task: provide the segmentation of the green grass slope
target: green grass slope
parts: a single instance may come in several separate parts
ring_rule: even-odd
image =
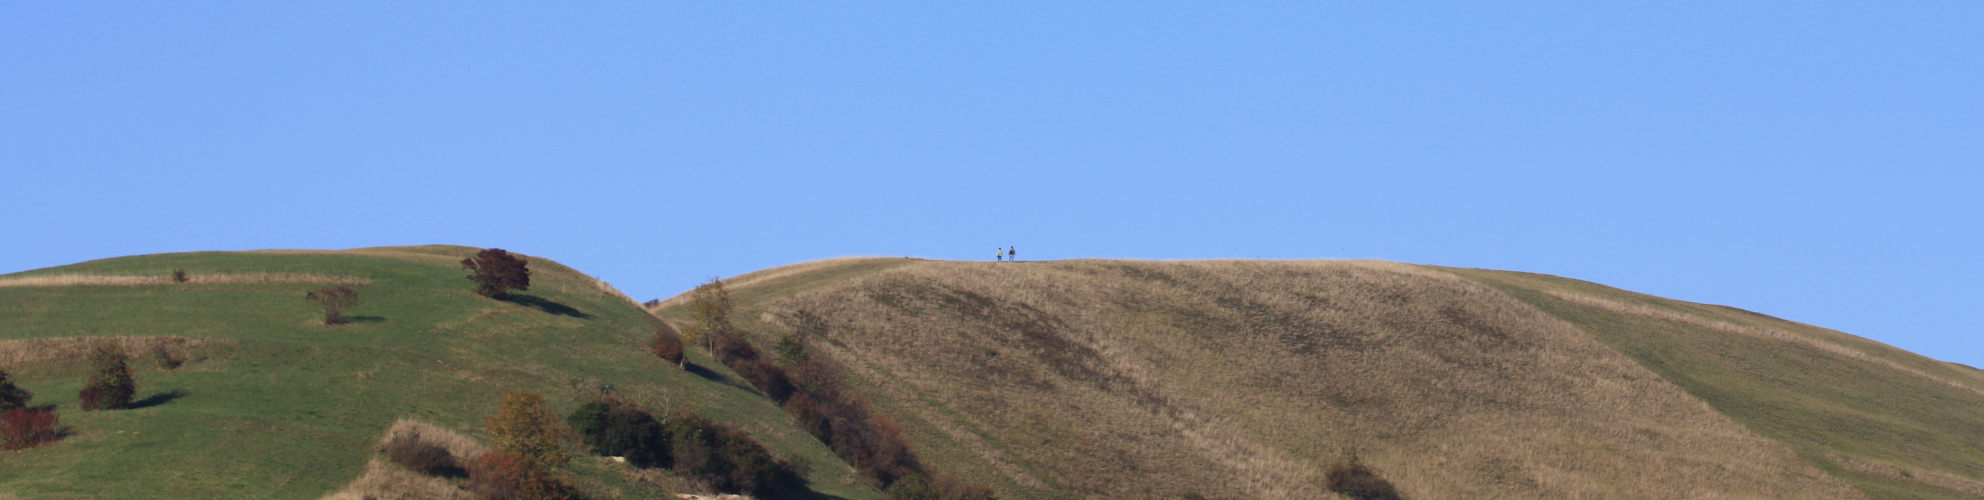
[[[1788,445],[1809,463],[1847,481],[1875,498],[1984,498],[1984,380],[1975,369],[1937,361],[1854,336],[1731,308],[1670,300],[1554,276],[1483,270],[1452,271],[1495,287],[1567,321],[1652,370],[1760,434]]]
[[[927,464],[993,487],[1005,498],[1328,498],[1326,469],[1355,455],[1412,498],[1621,497],[1851,498],[1861,492],[1833,475],[1840,467],[1810,462],[1808,449],[1725,409],[1599,334],[1509,291],[1441,269],[1380,262],[1096,261],[978,263],[888,259],[837,259],[759,271],[729,281],[739,314],[762,346],[788,334],[806,338],[810,352],[830,358],[883,413],[902,425]],[[663,316],[686,322],[686,306],[678,299],[661,304]],[[1946,439],[1972,439],[1957,427],[1931,429]],[[1964,397],[1944,390],[1925,397]]]
[[[546,259],[530,258],[534,284],[521,301],[497,301],[475,295],[457,263],[474,249],[446,245],[331,251],[204,252],[116,258],[0,276],[0,281],[49,280],[39,286],[0,286],[0,360],[42,404],[56,404],[72,434],[50,446],[0,453],[0,494],[32,498],[317,498],[337,490],[360,474],[378,437],[398,418],[418,419],[486,441],[483,424],[506,388],[542,393],[562,415],[578,405],[588,390],[606,385],[639,401],[693,409],[746,428],[780,454],[808,464],[814,489],[833,496],[868,499],[880,496],[816,441],[792,426],[776,405],[741,384],[718,364],[692,354],[692,362],[713,368],[718,376],[706,378],[661,363],[642,349],[659,322],[602,283]],[[191,339],[189,362],[176,369],[164,369],[148,352],[134,352],[143,407],[126,411],[81,412],[76,399],[84,371],[81,361],[63,353],[64,338],[177,336]],[[362,306],[346,313],[353,323],[329,328],[303,294],[323,284],[288,282],[203,282],[201,278],[251,273],[295,273],[362,278]],[[623,466],[594,457],[576,459],[572,467],[585,487],[604,498],[650,498],[665,492],[633,479]],[[109,285],[75,284],[75,276],[124,275],[162,276],[175,267],[188,271],[194,282]]]

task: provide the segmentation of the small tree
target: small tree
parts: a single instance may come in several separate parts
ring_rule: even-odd
[[[338,325],[346,322],[341,315],[343,310],[354,308],[360,304],[358,294],[352,289],[345,287],[333,287],[311,291],[306,294],[306,299],[319,304],[324,310],[324,325]]]
[[[3,369],[0,369],[0,411],[24,408],[32,396],[31,392],[17,386],[12,379],[10,374]]]
[[[729,296],[721,280],[713,278],[691,291],[691,317],[695,323],[686,327],[685,332],[693,342],[700,344],[712,355],[716,354],[719,339],[734,335],[735,327],[731,321],[733,306]]]
[[[96,344],[89,358],[92,365],[92,375],[80,392],[81,406],[86,411],[123,409],[128,408],[137,389],[137,384],[128,366],[128,355],[116,344],[108,342]]]
[[[188,281],[187,273],[182,269],[176,268],[170,271],[171,280],[176,283],[184,283]]]
[[[461,265],[471,273],[466,277],[477,283],[477,293],[487,297],[500,299],[507,297],[508,290],[528,290],[530,277],[526,260],[515,256],[501,249],[493,248],[478,252],[475,256],[463,260]]]
[[[563,466],[571,457],[564,447],[570,433],[546,407],[542,395],[519,391],[505,391],[497,414],[488,419],[487,426],[497,448],[518,455],[544,471],[551,471]]]

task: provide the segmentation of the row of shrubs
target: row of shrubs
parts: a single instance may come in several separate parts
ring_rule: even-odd
[[[768,397],[781,404],[799,425],[857,470],[885,487],[890,498],[961,500],[987,500],[995,498],[989,489],[951,476],[931,474],[917,459],[899,428],[890,421],[872,411],[860,397],[843,389],[838,373],[827,362],[807,356],[805,339],[792,334],[781,339],[776,346],[778,361],[769,359],[744,340],[745,333],[731,322],[732,306],[721,282],[713,280],[691,292],[691,313],[697,323],[689,333],[700,339],[711,355]],[[667,330],[656,332],[650,350],[664,359],[679,365],[685,364],[681,352],[682,340]]]
[[[29,407],[33,393],[17,385],[7,371],[0,369],[0,449],[24,449],[50,443],[60,438],[63,433],[59,424],[59,416],[54,406]],[[118,346],[106,342],[95,346],[88,358],[92,366],[91,376],[80,392],[81,406],[85,411],[125,409],[130,407],[137,389],[137,383],[128,365],[129,356]]]
[[[695,414],[677,413],[664,420],[623,399],[608,397],[582,405],[565,421],[596,454],[622,457],[630,464],[645,468],[667,468],[686,478],[704,484],[710,491],[742,493],[761,498],[780,498],[807,493],[803,471],[793,464],[775,457],[762,445],[737,426],[712,421]]]

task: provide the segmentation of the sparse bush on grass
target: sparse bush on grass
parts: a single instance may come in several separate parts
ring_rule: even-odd
[[[33,394],[28,390],[18,387],[6,370],[0,368],[0,411],[25,408]]]
[[[170,273],[171,280],[175,283],[184,283],[188,282],[188,275],[183,269],[175,268]]]
[[[91,377],[80,392],[81,406],[86,411],[123,409],[128,408],[137,389],[137,384],[128,366],[128,355],[117,344],[106,342],[95,345],[89,357],[93,369]]]
[[[360,302],[357,292],[347,287],[330,287],[309,292],[305,295],[307,300],[317,303],[323,308],[325,325],[336,325],[346,323],[341,314],[344,310],[356,307]]]
[[[29,448],[55,441],[60,435],[58,415],[53,407],[41,408],[14,408],[0,411],[0,449],[12,450]]]
[[[382,445],[379,451],[394,463],[413,471],[432,476],[453,478],[466,477],[467,471],[446,447],[422,439],[420,433],[416,430],[397,434]]]
[[[741,429],[730,425],[712,422],[697,415],[681,414],[670,418],[668,424],[677,472],[707,484],[716,491],[746,493],[763,499],[806,492],[802,473],[791,463],[778,459]]]
[[[654,355],[679,367],[684,367],[685,359],[684,345],[681,339],[671,332],[664,330],[657,330],[651,339],[650,350]]]
[[[623,457],[632,465],[645,468],[668,467],[672,465],[670,450],[670,438],[664,426],[649,413],[627,402],[613,399],[604,399],[584,404],[566,419],[567,423],[596,454]]]
[[[159,368],[166,370],[175,370],[183,365],[187,360],[187,355],[182,351],[173,349],[161,343],[159,344],[154,344],[151,349],[154,356],[157,360]]]
[[[1326,471],[1327,485],[1330,490],[1358,500],[1393,500],[1402,498],[1392,484],[1378,476],[1376,472],[1354,457],[1335,464]]]
[[[475,256],[461,260],[461,265],[471,273],[466,277],[477,284],[477,293],[490,298],[506,298],[509,290],[529,290],[530,272],[527,267],[527,261],[498,248],[492,248],[478,252]]]

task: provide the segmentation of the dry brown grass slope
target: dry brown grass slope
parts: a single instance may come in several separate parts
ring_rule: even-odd
[[[732,283],[735,298],[763,342],[790,331],[816,337],[814,350],[842,364],[885,413],[903,423],[927,462],[993,486],[1005,497],[1224,498],[1325,498],[1323,471],[1353,453],[1412,498],[1635,497],[1851,498],[1859,493],[1577,328],[1501,291],[1438,269],[1382,262],[1100,261],[973,263],[886,259],[845,259],[758,272]]]

